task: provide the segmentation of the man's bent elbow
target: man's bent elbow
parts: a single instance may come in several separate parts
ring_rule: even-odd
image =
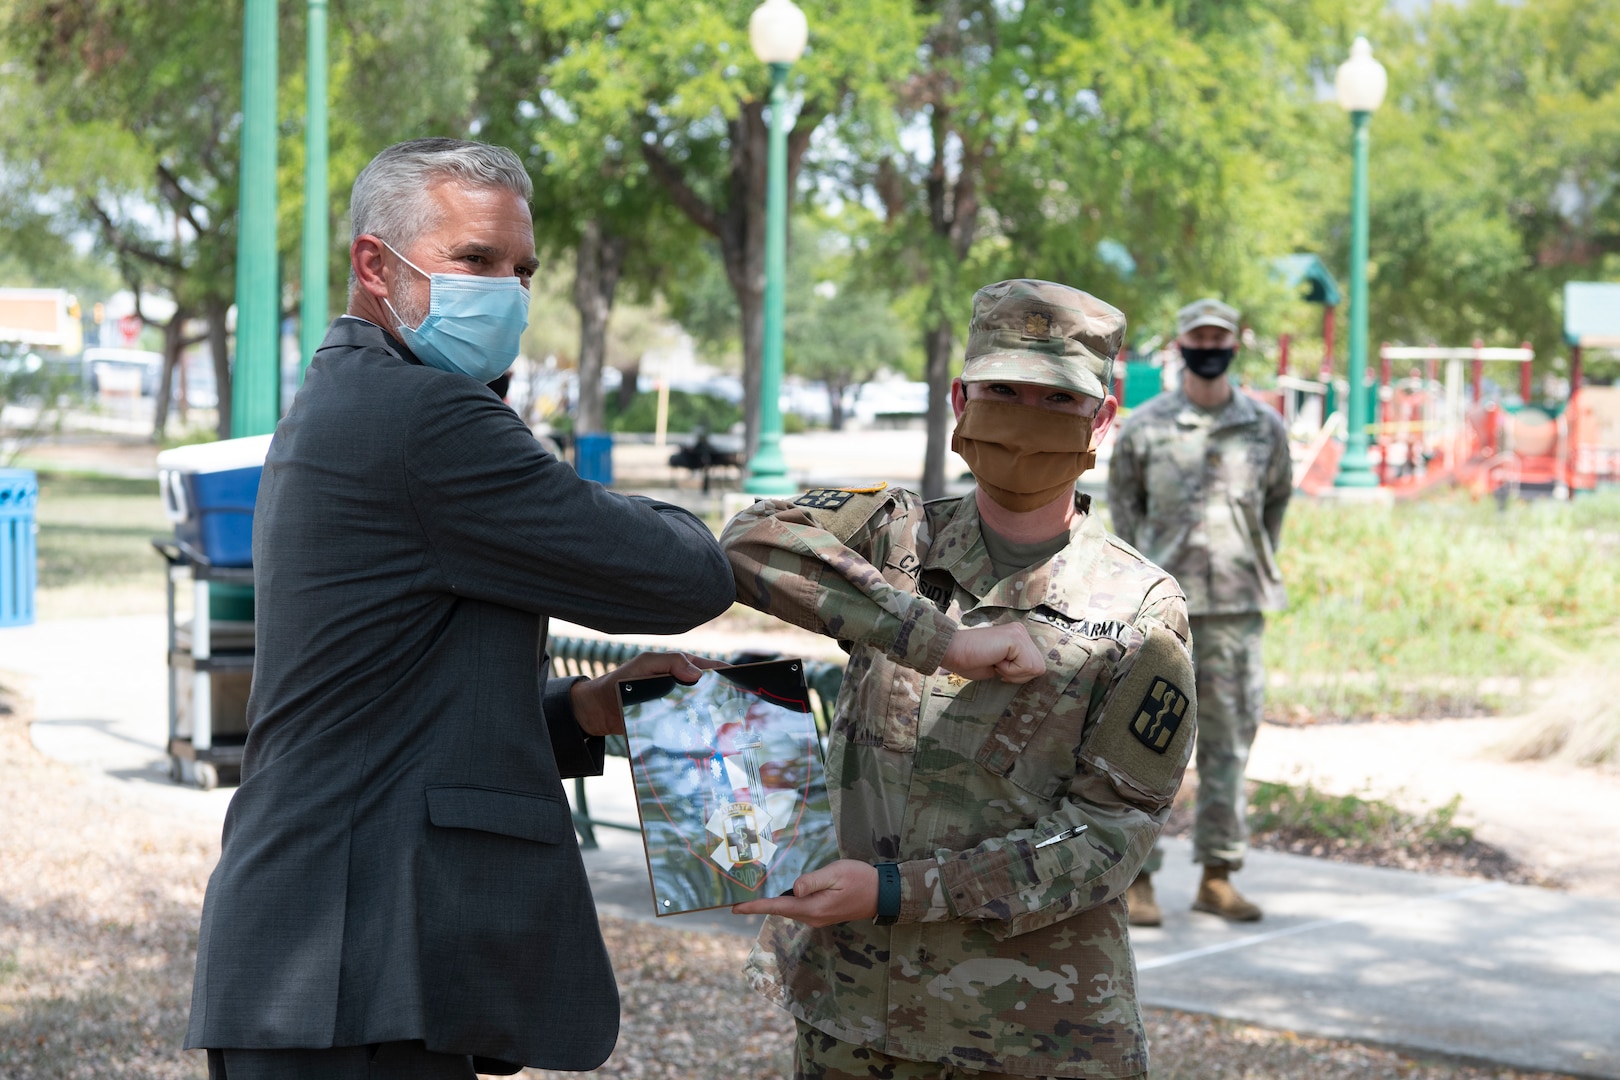
[[[712,557],[707,557],[673,582],[674,588],[660,614],[668,619],[667,629],[657,632],[682,633],[728,612],[736,600],[736,588],[730,566],[717,550]]]

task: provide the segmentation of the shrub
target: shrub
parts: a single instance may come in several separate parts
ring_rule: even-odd
[[[725,432],[743,418],[739,407],[721,398],[672,390],[669,394],[667,430],[671,432],[691,432],[699,425],[711,432]],[[641,392],[636,395],[627,409],[619,410],[616,397],[608,397],[605,413],[608,429],[615,432],[650,433],[656,430],[657,396],[656,392]]]

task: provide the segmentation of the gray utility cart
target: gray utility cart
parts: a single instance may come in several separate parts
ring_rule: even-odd
[[[151,542],[167,564],[168,749],[170,780],[211,790],[223,780],[238,781],[247,733],[246,708],[254,660],[254,624],[251,618],[222,619],[213,617],[217,602],[210,596],[213,584],[252,588],[252,567],[217,567],[191,558],[177,542],[158,537]],[[183,584],[192,592],[192,617],[185,621],[177,616],[176,589]]]

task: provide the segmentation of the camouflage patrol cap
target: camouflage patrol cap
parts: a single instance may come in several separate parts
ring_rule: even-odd
[[[1089,294],[1066,285],[1034,279],[1013,279],[986,286],[975,292],[962,378],[964,383],[1000,381],[1058,387],[1099,399],[1106,397],[1112,384],[1113,364],[1123,342],[1127,319],[1121,311]]]
[[[1236,309],[1213,297],[1196,300],[1180,309],[1177,314],[1177,332],[1179,336],[1201,326],[1212,326],[1235,333],[1239,330],[1240,314]]]

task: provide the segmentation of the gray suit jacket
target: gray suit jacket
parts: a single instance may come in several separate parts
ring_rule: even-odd
[[[429,1049],[559,1069],[588,1070],[607,1058],[617,1038],[618,1002],[560,777],[601,771],[601,747],[575,725],[564,684],[547,690],[545,664],[536,662],[544,618],[552,615],[608,632],[679,633],[726,610],[733,600],[732,573],[707,526],[677,507],[608,492],[542,450],[515,413],[476,380],[423,366],[376,325],[345,318],[334,323],[268,453],[254,520],[257,647],[242,783],[226,814],[222,853],[203,906],[188,1048],[320,1048],[422,1038]]]

